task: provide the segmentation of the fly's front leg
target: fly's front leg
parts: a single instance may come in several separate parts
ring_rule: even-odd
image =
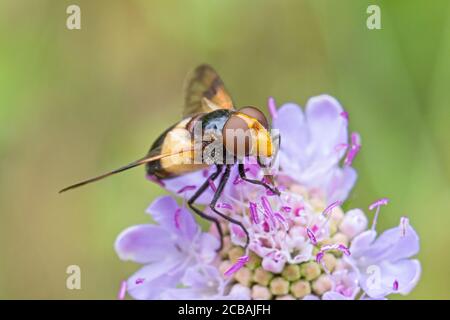
[[[273,187],[262,181],[254,179],[251,179],[247,177],[246,176],[244,165],[245,164],[240,163],[239,165],[238,163],[238,169],[240,177],[245,181],[256,185],[260,185],[265,187],[265,188],[269,190],[275,194],[279,196],[280,195],[280,191],[275,187]]]
[[[193,204],[205,191],[210,185],[209,181],[214,181],[220,174],[222,170],[222,165],[217,165],[217,170],[207,178],[207,179],[198,189],[194,194],[187,202],[188,206],[197,214],[201,217],[205,219],[214,223],[218,231],[220,239],[220,245],[217,251],[221,251],[223,247],[223,232],[222,228],[218,219],[210,216],[206,214],[201,210],[194,206]]]
[[[246,236],[246,242],[245,247],[246,249],[249,243],[249,234],[247,230],[240,221],[236,220],[217,210],[216,207],[217,201],[218,201],[229,178],[231,170],[231,165],[227,165],[224,173],[220,181],[212,201],[210,205],[210,208],[217,214],[226,220],[234,224],[239,226],[245,232]]]

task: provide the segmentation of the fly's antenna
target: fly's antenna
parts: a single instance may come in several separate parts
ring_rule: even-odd
[[[171,156],[193,151],[193,149],[189,149],[187,150],[183,150],[178,152],[162,154],[154,156],[147,156],[143,158],[139,159],[119,168],[101,175],[82,181],[64,188],[59,191],[60,194],[67,191],[73,189],[95,182],[110,176],[144,164],[162,159]]]

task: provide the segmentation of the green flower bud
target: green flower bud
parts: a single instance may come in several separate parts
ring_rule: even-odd
[[[252,288],[251,295],[252,299],[257,300],[267,300],[271,299],[272,295],[270,291],[267,287],[259,285],[254,285]]]
[[[254,270],[261,265],[261,263],[262,259],[255,253],[252,251],[250,251],[249,254],[249,260],[246,265],[250,270]]]
[[[328,272],[332,272],[335,268],[337,263],[337,259],[333,254],[329,253],[325,253],[322,259],[322,263],[323,263],[325,267]]]
[[[244,286],[249,287],[251,283],[252,279],[252,271],[245,267],[243,267],[234,274],[234,278],[237,279],[235,280]]]
[[[309,281],[315,279],[321,274],[321,270],[320,265],[315,262],[311,261],[301,264],[301,274],[305,279]]]
[[[262,286],[268,286],[268,285],[270,281],[273,277],[273,275],[271,272],[267,271],[261,267],[258,267],[254,272],[253,277],[253,281],[261,285]]]
[[[238,258],[239,258],[244,255],[244,251],[242,247],[238,247],[236,246],[229,250],[228,255],[228,256],[230,260],[233,264],[237,262]]]
[[[291,295],[283,295],[285,296],[280,296],[276,297],[276,300],[295,300],[295,298]]]
[[[313,290],[315,294],[320,295],[321,295],[330,290],[331,290],[332,286],[332,282],[331,277],[326,274],[322,274],[318,279],[313,282],[312,287]]]
[[[287,265],[282,272],[282,276],[287,280],[290,281],[294,281],[299,279],[301,275],[300,272],[300,267],[297,265],[290,264],[292,265]]]
[[[286,295],[289,291],[289,282],[284,279],[281,277],[275,277],[270,283],[270,290],[272,294],[277,295]]]
[[[291,284],[291,286],[290,290],[293,296],[297,298],[302,298],[311,293],[311,287],[309,282],[304,280],[300,280]]]

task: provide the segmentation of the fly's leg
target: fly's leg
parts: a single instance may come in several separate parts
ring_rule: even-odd
[[[275,194],[279,196],[280,195],[280,191],[276,188],[273,187],[262,181],[248,178],[247,179],[244,166],[245,165],[241,163],[239,164],[238,165],[238,169],[240,177],[245,181],[250,183],[263,186]]]
[[[242,228],[246,235],[246,240],[245,249],[246,249],[249,243],[249,234],[247,230],[240,221],[234,219],[222,213],[216,209],[216,205],[221,195],[226,184],[229,179],[231,169],[231,165],[227,165],[224,173],[220,181],[212,201],[210,205],[210,208],[217,214],[226,220]]]
[[[205,219],[214,223],[218,231],[220,239],[220,245],[217,251],[222,250],[223,246],[223,232],[219,220],[206,214],[201,210],[195,207],[193,204],[205,191],[210,185],[210,181],[214,181],[220,174],[222,170],[222,166],[217,164],[217,170],[207,178],[207,179],[198,189],[194,194],[187,202],[188,206],[197,214],[201,217]]]

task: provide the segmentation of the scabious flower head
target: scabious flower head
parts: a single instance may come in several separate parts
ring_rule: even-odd
[[[277,109],[273,98],[268,101],[274,127],[280,131],[282,141],[279,156],[280,171],[273,176],[282,195],[275,195],[262,187],[243,181],[234,167],[231,173],[231,178],[217,205],[217,209],[232,218],[241,222],[249,234],[249,246],[245,249],[246,233],[239,226],[225,221],[221,223],[224,234],[222,251],[217,252],[219,232],[213,224],[207,232],[202,232],[183,202],[180,206],[169,196],[156,199],[148,210],[157,224],[132,227],[124,231],[116,240],[116,249],[120,258],[140,263],[144,266],[126,282],[128,294],[137,299],[383,299],[393,293],[408,294],[420,279],[420,263],[412,257],[419,252],[419,238],[406,217],[402,217],[398,226],[377,236],[376,222],[382,206],[387,205],[388,199],[380,199],[369,207],[375,212],[370,228],[368,216],[360,209],[343,210],[342,206],[356,180],[357,174],[351,166],[361,147],[361,139],[357,133],[348,134],[348,114],[334,98],[323,95],[309,99],[304,113],[296,104],[287,104]],[[187,200],[203,182],[210,172],[206,170],[164,181],[164,187]],[[254,179],[264,180],[263,171],[256,165],[246,165],[247,175]],[[209,204],[216,187],[211,183],[210,188],[197,200],[196,204]],[[208,207],[205,214],[216,215]]]

